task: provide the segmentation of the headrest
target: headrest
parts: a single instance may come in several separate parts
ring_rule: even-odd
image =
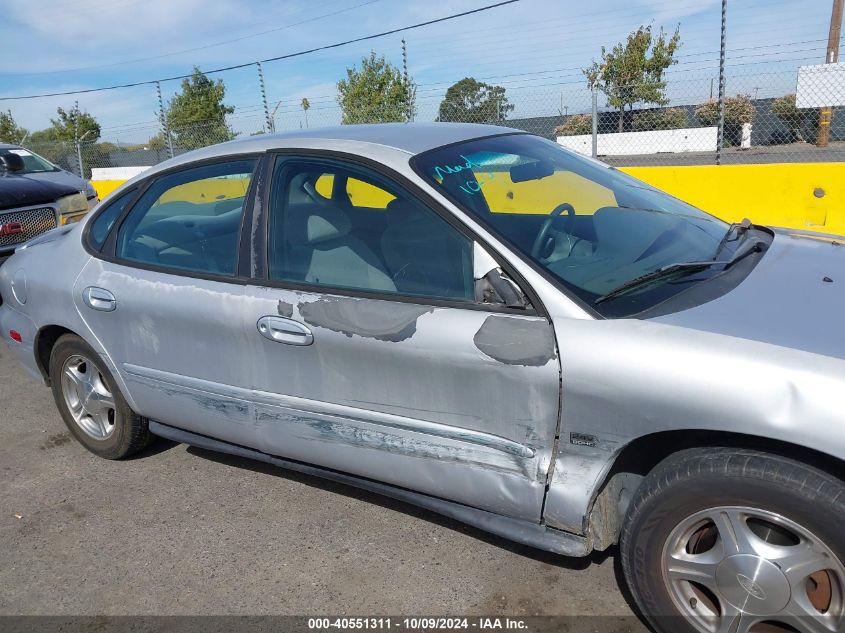
[[[403,225],[420,220],[428,219],[425,213],[417,206],[405,200],[397,198],[388,203],[386,207],[388,225],[391,226]]]
[[[319,206],[312,204],[303,204],[299,205],[290,205],[287,211],[287,238],[292,244],[301,245],[312,245],[338,238],[349,234],[351,230],[351,222],[347,214],[342,210],[333,206]]]

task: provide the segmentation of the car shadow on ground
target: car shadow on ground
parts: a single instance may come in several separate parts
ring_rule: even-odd
[[[131,461],[148,458],[170,450],[179,445],[179,443],[157,436],[155,436],[151,444],[140,451],[124,459],[124,461]]]
[[[292,471],[273,465],[251,459],[190,446],[186,448],[189,454],[229,466],[282,478],[323,490],[356,499],[433,523],[448,529],[458,531],[511,552],[551,565],[571,570],[582,570],[595,563],[605,562],[614,552],[615,548],[602,552],[593,552],[588,556],[583,558],[567,557],[520,544],[451,519],[422,508],[372,492],[347,485]]]

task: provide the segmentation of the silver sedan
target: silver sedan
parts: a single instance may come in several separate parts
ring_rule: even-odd
[[[51,387],[64,422],[82,445],[103,458],[118,459],[141,450],[156,436],[248,457],[392,496],[544,550],[577,557],[618,544],[624,576],[640,609],[658,631],[727,632],[766,630],[821,632],[845,631],[845,419],[840,396],[845,388],[845,337],[843,333],[845,251],[837,238],[740,223],[729,225],[620,172],[533,136],[497,127],[451,124],[347,126],[249,138],[199,150],[161,164],[118,189],[78,225],[62,227],[31,241],[0,268],[1,331],[24,368]]]

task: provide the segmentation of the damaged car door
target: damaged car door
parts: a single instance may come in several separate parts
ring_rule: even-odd
[[[247,384],[244,376],[242,350],[245,343],[241,297],[245,283],[237,281],[238,247],[245,202],[257,161],[253,157],[180,167],[151,181],[126,213],[115,224],[98,256],[90,259],[77,280],[74,295],[80,314],[115,366],[139,415],[167,424],[243,445],[253,445],[253,427],[248,399],[242,397]]]
[[[476,299],[473,240],[395,180],[360,164],[327,157],[278,155],[271,170],[265,238],[259,252],[266,252],[266,270],[245,291],[249,352],[252,359],[257,441],[263,451],[382,481],[511,516],[539,521],[558,420],[560,376],[553,329],[535,305],[516,309]]]

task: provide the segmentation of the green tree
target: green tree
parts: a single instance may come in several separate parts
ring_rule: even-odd
[[[796,94],[790,94],[776,99],[772,104],[772,113],[787,127],[793,132],[794,138],[806,141],[813,140],[817,137],[819,124],[819,109],[799,109],[796,105]]]
[[[95,145],[101,134],[101,127],[94,116],[75,105],[69,109],[57,108],[57,118],[51,120],[51,127],[33,132],[28,139],[27,146],[52,162],[72,171],[78,171],[78,158],[76,148],[77,139],[81,145],[80,152],[84,170],[83,177],[90,177],[90,166],[104,166],[105,160]]]
[[[57,119],[51,119],[51,127],[33,132],[32,139],[40,141],[74,143],[79,140],[83,143],[90,144],[95,142],[100,138],[101,128],[95,117],[88,112],[80,110],[77,105],[67,111],[61,107],[57,108]]]
[[[19,144],[28,133],[26,129],[17,124],[10,110],[6,112],[0,112],[0,142]]]
[[[505,93],[505,87],[480,82],[473,78],[467,77],[449,87],[439,107],[438,116],[438,121],[461,122],[486,122],[501,121],[505,119],[508,112],[513,110],[514,106],[509,103]]]
[[[169,103],[166,114],[168,124],[173,136],[174,144],[186,149],[193,149],[234,139],[235,135],[226,122],[226,115],[234,113],[235,107],[224,105],[225,86],[222,80],[212,81],[195,66],[190,77],[181,81],[181,93],[177,93]]]
[[[305,118],[305,127],[308,128],[308,117],[307,113],[310,108],[310,104],[309,100],[304,96],[301,102],[301,106],[303,110]]]
[[[681,44],[679,27],[670,38],[662,29],[657,37],[653,37],[651,26],[642,26],[629,34],[625,43],[620,42],[609,52],[602,46],[601,53],[601,61],[594,61],[591,66],[583,70],[591,89],[596,88],[604,92],[608,99],[608,106],[619,111],[619,132],[624,131],[625,109],[633,110],[634,105],[641,103],[649,103],[659,105],[667,105],[669,101],[665,96],[666,84],[663,72],[678,61],[673,58]]]
[[[385,60],[384,56],[378,56],[372,51],[369,56],[362,59],[360,71],[356,66],[346,69],[347,77],[337,82],[338,102],[342,109],[342,123],[347,124],[390,122],[405,122],[412,118],[415,112],[416,87],[411,80],[405,80],[400,70]]]

